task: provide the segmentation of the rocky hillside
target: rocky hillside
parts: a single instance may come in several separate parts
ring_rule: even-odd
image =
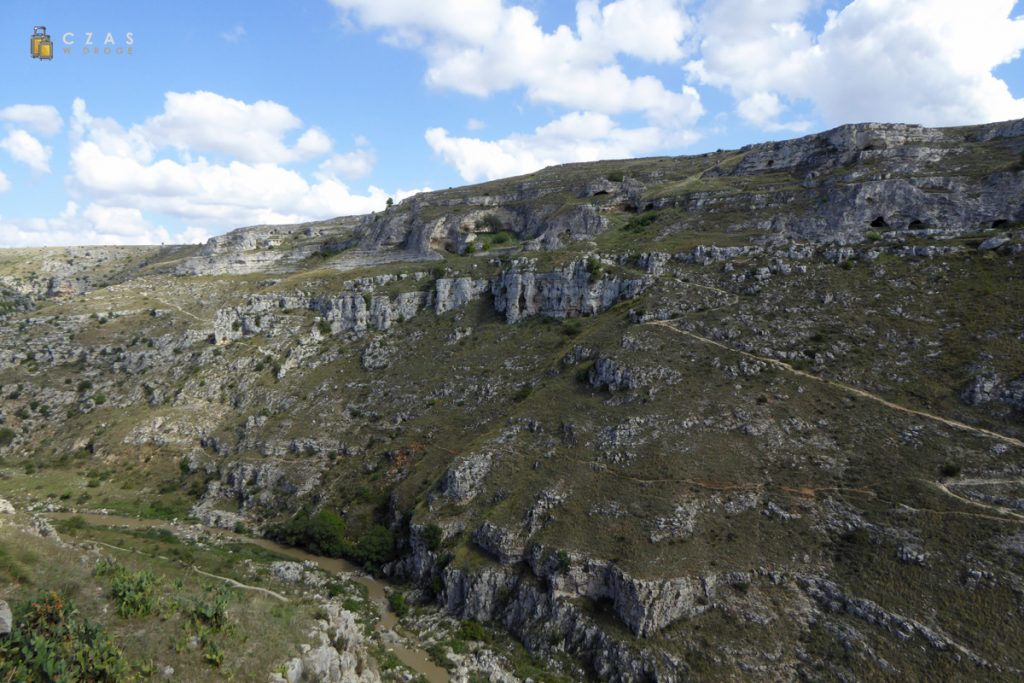
[[[549,168],[531,175],[412,197],[384,212],[305,225],[244,227],[196,247],[48,250],[0,253],[0,493],[19,506],[177,518],[339,553],[391,578],[422,609],[404,618],[407,629],[422,628],[430,608],[513,636],[547,668],[533,680],[930,679],[1020,680],[1024,659],[1024,121],[951,129],[864,123],[794,140],[696,156],[598,162]],[[313,529],[319,512],[338,516],[336,544]]]

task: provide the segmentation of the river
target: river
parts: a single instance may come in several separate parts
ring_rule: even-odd
[[[314,555],[299,549],[281,545],[267,539],[252,537],[217,528],[203,527],[207,532],[232,541],[252,544],[297,561],[312,561],[326,572],[334,574],[343,573],[348,578],[366,587],[370,598],[377,607],[381,616],[376,625],[376,629],[381,632],[394,629],[398,621],[397,617],[389,608],[383,582],[366,575],[359,567],[343,559]],[[405,666],[422,675],[431,683],[447,683],[450,679],[447,671],[432,662],[426,652],[421,649],[409,647],[393,642],[388,647]],[[47,513],[48,517],[55,519],[67,519],[78,516],[91,525],[120,526],[132,528],[161,528],[173,530],[175,525],[164,520],[145,519],[90,513]]]

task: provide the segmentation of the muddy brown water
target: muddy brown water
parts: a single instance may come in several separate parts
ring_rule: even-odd
[[[252,544],[297,561],[311,561],[328,573],[340,574],[366,587],[370,598],[377,607],[381,616],[376,625],[376,629],[381,632],[392,630],[397,626],[398,618],[389,608],[385,591],[385,583],[368,576],[357,566],[343,559],[315,555],[296,548],[281,545],[267,539],[251,537],[221,529],[202,527],[205,531],[223,538],[242,543]],[[423,649],[408,647],[395,642],[386,646],[405,666],[422,675],[431,683],[447,683],[450,679],[447,671],[433,663]],[[93,525],[139,528],[157,528],[174,529],[174,524],[161,520],[136,518],[90,513],[47,513],[47,517],[54,519],[68,519],[76,516]]]

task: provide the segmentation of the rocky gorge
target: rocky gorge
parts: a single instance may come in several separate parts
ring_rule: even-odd
[[[46,250],[0,256],[0,494],[17,505],[184,520],[345,557],[395,584],[402,628],[420,633],[452,675],[470,677],[473,663],[491,662],[490,680],[869,680],[889,678],[1014,680],[1023,668],[1024,570],[1021,548],[1024,352],[1019,306],[1024,300],[1024,123],[1016,122],[951,129],[864,123],[787,141],[695,156],[611,161],[553,167],[528,176],[411,197],[381,213],[301,225],[245,227],[195,247]],[[390,676],[355,629],[355,611],[321,594],[322,625],[306,627],[308,651],[289,658],[273,680],[376,680]]]

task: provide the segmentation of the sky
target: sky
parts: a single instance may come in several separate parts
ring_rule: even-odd
[[[691,154],[798,136],[847,123],[873,121],[945,126],[1024,118],[1024,8],[1012,0],[363,0],[186,0],[163,2],[110,0],[4,0],[0,6],[0,247],[198,242],[243,225],[298,222],[376,211],[411,194],[526,173],[557,163],[646,156]],[[45,26],[55,51],[53,60],[32,59],[29,43],[36,26]]]

